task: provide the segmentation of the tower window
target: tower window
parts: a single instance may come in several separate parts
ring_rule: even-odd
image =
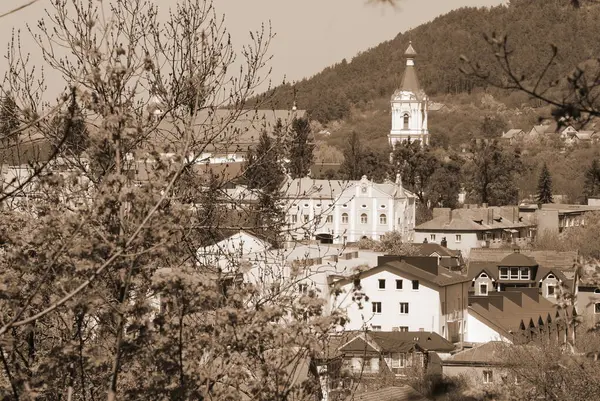
[[[409,116],[406,112],[403,117],[403,129],[407,130],[409,127]]]

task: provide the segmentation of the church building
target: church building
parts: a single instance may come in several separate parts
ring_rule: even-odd
[[[397,142],[410,141],[420,141],[421,144],[429,145],[429,134],[427,126],[427,111],[428,99],[425,93],[420,87],[415,68],[415,59],[417,55],[411,42],[404,54],[406,60],[406,64],[400,88],[395,91],[391,98],[392,125],[390,133],[388,137],[390,146],[393,148]]]

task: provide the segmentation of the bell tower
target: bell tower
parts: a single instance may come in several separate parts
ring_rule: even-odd
[[[429,145],[429,134],[427,126],[427,112],[428,98],[420,86],[417,76],[415,66],[415,59],[417,54],[413,47],[411,42],[405,52],[404,56],[406,63],[402,79],[400,88],[395,91],[391,98],[391,104],[392,124],[390,133],[388,136],[390,146],[393,148],[397,142],[410,141],[419,141],[423,145]]]

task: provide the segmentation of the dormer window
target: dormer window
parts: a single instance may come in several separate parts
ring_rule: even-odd
[[[525,267],[521,267],[520,270],[520,279],[523,280],[529,280],[530,278],[530,272],[529,268]]]
[[[404,130],[408,130],[409,128],[409,114],[407,113],[406,112],[403,116],[403,128]]]

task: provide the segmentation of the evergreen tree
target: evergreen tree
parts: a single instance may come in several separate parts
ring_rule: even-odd
[[[259,141],[255,149],[249,149],[244,175],[249,189],[257,189],[272,192],[279,189],[285,177],[282,165],[281,156],[281,149],[277,142],[264,130],[259,137]]]
[[[343,156],[344,154],[344,160],[340,167],[340,172],[344,179],[351,180],[359,180],[364,173],[363,163],[362,159],[363,153],[363,149],[358,135],[354,130],[349,139],[348,145],[344,149]]]
[[[586,198],[593,197],[600,195],[600,163],[598,159],[594,159],[591,165],[586,172],[585,175],[584,194]]]
[[[20,124],[18,114],[19,110],[13,98],[10,94],[6,94],[0,102],[0,137],[3,141],[9,139],[10,133],[17,129]]]
[[[257,202],[253,210],[253,216],[252,223],[257,234],[261,235],[274,245],[278,245],[280,241],[279,233],[284,223],[285,214],[281,200],[281,186],[285,178],[282,162],[282,145],[280,141],[271,137],[267,132],[263,130],[256,148],[249,151],[247,166],[244,173],[248,188],[255,191]]]
[[[550,173],[547,167],[546,163],[544,163],[541,171],[538,183],[538,189],[537,202],[542,204],[547,203],[553,203],[552,188],[552,178]]]
[[[315,144],[311,142],[310,134],[312,133],[308,119],[304,118],[296,118],[292,121],[291,140],[289,146],[288,156],[289,160],[288,165],[288,170],[291,178],[301,178],[306,177],[309,173],[314,160],[314,152]]]
[[[83,151],[87,150],[90,144],[90,138],[86,123],[80,107],[76,102],[74,105],[75,109],[72,113],[73,117],[70,117],[70,112],[57,116],[52,122],[52,128],[55,139],[55,145],[57,146],[62,142],[63,150],[65,150],[68,156],[73,154],[76,155],[80,155]]]

